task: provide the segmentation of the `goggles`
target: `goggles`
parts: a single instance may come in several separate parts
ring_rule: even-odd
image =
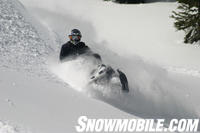
[[[81,36],[79,35],[69,35],[69,38],[72,40],[80,40],[81,38]]]

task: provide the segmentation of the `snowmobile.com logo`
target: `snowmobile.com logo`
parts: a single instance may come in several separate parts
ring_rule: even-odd
[[[80,116],[78,120],[78,124],[79,125],[75,126],[77,132],[197,132],[199,123],[199,119],[179,119],[181,120],[176,119],[172,119],[169,124],[167,129],[166,127],[165,129],[164,122],[165,124],[165,119],[155,119],[157,120],[151,119],[90,119],[86,116]]]

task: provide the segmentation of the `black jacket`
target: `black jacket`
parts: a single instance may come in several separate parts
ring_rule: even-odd
[[[60,52],[60,60],[62,60],[66,57],[68,56],[79,55],[84,53],[88,51],[89,49],[89,47],[84,44],[86,43],[82,42],[79,42],[79,43],[75,45],[73,44],[69,41],[67,43],[63,44]]]

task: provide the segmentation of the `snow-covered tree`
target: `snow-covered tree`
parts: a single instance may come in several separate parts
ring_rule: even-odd
[[[198,0],[178,0],[179,4],[178,9],[178,11],[173,11],[172,19],[173,18],[175,19],[175,23],[174,24],[178,31],[179,30],[184,30],[186,34],[184,38],[184,42],[193,44],[192,43],[200,41],[200,1]]]

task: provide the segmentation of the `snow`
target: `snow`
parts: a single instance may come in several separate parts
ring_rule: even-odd
[[[23,128],[27,128],[34,132],[49,132],[47,133],[63,132],[67,131],[72,132],[76,132],[74,127],[77,123],[77,119],[82,115],[85,115],[92,118],[96,118],[100,117],[105,118],[115,118],[122,117],[127,118],[131,116],[118,110],[99,101],[89,99],[85,96],[75,91],[68,86],[63,84],[62,82],[44,79],[44,78],[28,74],[24,72],[24,74],[15,70],[1,69],[0,73],[5,76],[0,78],[1,82],[0,89],[1,87],[0,100],[1,108],[0,112],[2,120],[8,120],[13,122],[11,123],[19,123]],[[6,100],[8,99],[13,102],[14,106],[10,106],[10,104]]]
[[[84,115],[93,118],[164,118],[168,120],[175,118],[199,118],[200,111],[199,96],[199,63],[197,58],[199,55],[199,47],[186,45],[182,43],[183,33],[179,32],[177,33],[173,27],[173,20],[169,18],[171,11],[175,9],[177,5],[176,3],[157,3],[133,5],[121,5],[110,2],[103,2],[99,0],[64,0],[60,1],[50,0],[20,0],[25,6],[14,0],[0,0],[0,62],[0,101],[0,133],[5,131],[10,132],[43,132],[52,133],[76,132],[74,127],[79,116]],[[127,75],[131,88],[130,93],[126,94],[120,93],[113,93],[113,89],[97,87],[91,88],[85,88],[86,81],[84,77],[88,75],[89,61],[84,63],[81,59],[62,64],[58,63],[58,55],[60,47],[67,39],[67,32],[75,27],[81,29],[83,36],[83,40],[96,52],[101,54],[104,62],[116,68],[122,69]],[[21,130],[14,131],[17,126],[21,126]],[[11,124],[6,122],[8,121],[13,123]]]
[[[27,129],[18,125],[12,125],[11,123],[7,122],[0,121],[0,133],[30,133],[32,132]]]
[[[28,0],[20,0],[30,8],[34,8],[37,10],[41,8],[46,10],[52,12],[59,14],[66,17],[62,18],[57,17],[60,23],[68,16],[75,16],[81,23],[83,19],[84,20],[92,25],[93,31],[92,33],[81,26],[79,22],[76,23],[72,26],[80,28],[83,32],[83,35],[91,36],[98,45],[102,45],[102,43],[112,50],[123,56],[132,56],[137,55],[143,57],[147,60],[152,61],[161,65],[175,67],[184,67],[190,69],[198,69],[199,71],[200,64],[197,58],[195,58],[199,56],[199,47],[188,45],[184,45],[183,40],[184,32],[177,32],[173,25],[174,20],[170,18],[172,10],[176,10],[178,3],[163,2],[165,3],[160,2],[147,4],[125,5],[115,4],[111,2],[103,2],[99,0],[88,0],[84,1],[78,0],[68,0],[57,2],[53,0],[48,0],[48,5],[46,1],[40,2]],[[55,31],[63,37],[67,33],[68,29],[68,24],[66,21],[62,25],[63,29],[56,29]],[[50,19],[49,16],[43,16],[40,20]],[[49,27],[55,27],[56,23],[49,23]],[[34,15],[35,14],[40,16],[39,11],[34,11]],[[92,37],[91,34],[95,34]]]
[[[11,126],[0,121],[0,132],[3,133],[18,133],[16,132],[15,132],[15,128]]]
[[[0,132],[3,133],[19,133],[29,133],[29,131],[41,133],[48,132],[46,133],[65,132],[76,132],[74,127],[77,123],[77,120],[82,114],[92,118],[98,117],[105,118],[116,118],[120,117],[128,118],[132,117],[137,118],[121,111],[97,100],[91,99],[77,92],[51,74],[44,70],[44,66],[46,67],[44,60],[51,48],[51,44],[47,44],[39,34],[35,27],[39,27],[31,18],[27,18],[25,9],[16,1],[5,0],[1,0],[0,9],[5,12],[0,15],[7,17],[1,17],[1,23],[2,21],[6,22],[0,26],[6,29],[1,31],[1,47],[5,49],[1,51],[1,57],[2,63],[0,69],[0,115],[1,125]],[[12,23],[18,23],[22,25],[21,27]],[[27,37],[30,31],[32,33],[30,37]],[[30,51],[33,46],[34,46],[35,51]],[[14,46],[13,42],[18,42]],[[18,48],[20,51],[22,47],[22,51],[18,52]],[[17,19],[20,15],[21,19]],[[16,36],[12,35],[16,32]],[[42,50],[46,50],[39,54]],[[13,58],[18,56],[20,58]],[[8,26],[4,27],[7,23]],[[28,31],[26,32],[20,32],[22,31]],[[36,38],[39,41],[35,41]]]
[[[36,64],[40,65],[42,64],[43,56],[49,52],[49,47],[51,46],[47,46],[43,40],[38,36],[40,36],[32,24],[27,23],[27,19],[28,14],[25,13],[27,12],[23,12],[24,7],[19,3],[14,3],[13,5],[13,1],[7,1],[3,0],[5,1],[0,1],[0,7],[1,17],[0,22],[1,32],[0,39],[1,43],[0,48],[0,53],[2,58],[0,58],[1,62],[2,62],[1,65],[5,67],[15,67],[15,69],[19,69],[22,67],[26,69],[33,69],[35,63]]]

